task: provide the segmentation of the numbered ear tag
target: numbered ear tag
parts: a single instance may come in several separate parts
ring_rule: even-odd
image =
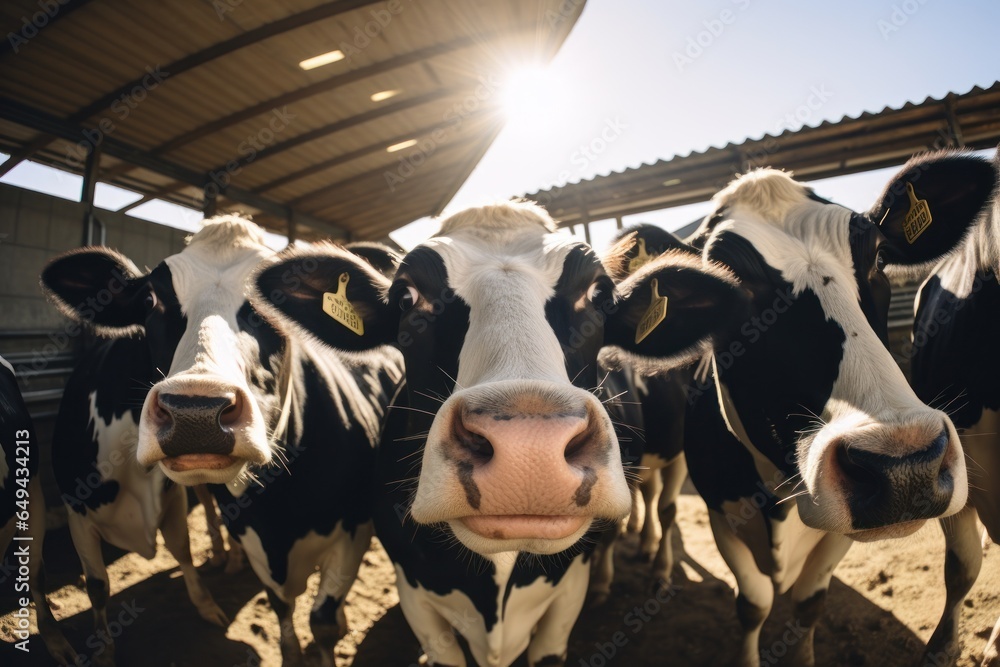
[[[339,276],[338,287],[336,293],[325,292],[323,296],[323,311],[335,320],[361,337],[364,332],[363,320],[347,298],[346,288],[349,281],[349,274],[345,272]]]
[[[647,253],[644,239],[638,239],[638,246],[639,248],[637,256],[630,260],[628,267],[628,273],[632,274],[640,268],[655,259],[656,255]]]
[[[654,278],[651,282],[651,298],[650,305],[640,321],[636,330],[635,343],[638,344],[650,334],[665,318],[667,310],[668,300],[666,296],[660,296],[658,293],[658,281]]]
[[[918,200],[915,194],[912,184],[907,182],[906,186],[910,202],[910,209],[907,213],[904,220],[903,230],[908,243],[913,244],[914,242],[932,222],[932,217],[927,200]]]

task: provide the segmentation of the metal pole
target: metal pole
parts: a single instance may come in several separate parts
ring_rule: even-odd
[[[81,194],[81,201],[84,210],[83,227],[83,245],[91,245],[97,243],[103,243],[106,239],[106,231],[103,225],[94,215],[94,203],[96,188],[100,172],[101,144],[99,143],[90,146],[86,159]],[[95,241],[95,228],[99,225],[100,230]]]

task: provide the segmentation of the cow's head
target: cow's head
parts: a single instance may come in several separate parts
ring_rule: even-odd
[[[956,513],[967,499],[965,458],[953,424],[945,414],[918,401],[886,346],[890,283],[883,270],[921,267],[951,251],[962,240],[993,188],[995,173],[989,162],[962,154],[938,154],[914,159],[892,180],[874,206],[863,214],[823,200],[784,172],[763,168],[735,180],[715,197],[716,207],[701,228],[705,257],[731,267],[751,295],[753,315],[732,333],[731,348],[715,357],[721,405],[730,428],[762,462],[767,461],[785,474],[784,495],[796,494],[799,513],[806,525],[863,539],[898,536],[915,531],[926,519]]]
[[[268,436],[282,408],[283,390],[277,385],[285,347],[285,339],[256,313],[243,294],[248,278],[260,262],[273,260],[275,253],[264,244],[261,230],[249,221],[232,216],[222,216],[206,222],[203,228],[191,237],[183,252],[170,256],[148,273],[141,273],[129,259],[109,248],[93,247],[72,251],[53,260],[42,273],[43,286],[64,314],[94,327],[102,335],[117,336],[142,333],[148,342],[157,375],[141,409],[136,459],[144,466],[158,464],[171,479],[186,484],[231,482],[250,464],[267,464],[275,454]]]
[[[706,338],[741,312],[744,296],[725,271],[702,268],[699,258],[664,258],[647,266],[617,289],[590,247],[558,233],[545,211],[528,204],[508,203],[465,210],[446,220],[438,234],[406,255],[391,281],[345,251],[332,247],[292,251],[257,276],[255,301],[274,321],[303,329],[334,349],[359,351],[386,344],[398,345],[405,357],[411,436],[426,439],[411,516],[421,524],[448,524],[461,543],[481,554],[520,550],[553,554],[577,542],[596,519],[616,520],[629,512],[629,494],[612,423],[593,391],[600,385],[596,357],[604,344],[619,344],[638,351],[654,348],[662,357],[697,350]],[[650,312],[653,281],[659,294],[670,301],[659,321],[655,313],[640,344],[635,342],[638,323]]]

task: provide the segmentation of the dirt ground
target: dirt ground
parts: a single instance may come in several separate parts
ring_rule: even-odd
[[[681,560],[674,577],[681,589],[662,606],[650,594],[647,566],[635,562],[637,539],[626,535],[616,554],[617,575],[611,600],[602,608],[584,611],[571,637],[569,666],[578,667],[669,665],[712,666],[729,664],[735,654],[739,632],[733,601],[733,579],[714,546],[703,502],[695,495],[680,498],[679,521],[681,535],[674,540]],[[177,566],[161,546],[153,561],[108,549],[106,553],[113,586],[108,619],[120,617],[127,622],[116,641],[119,667],[277,667],[280,663],[277,622],[255,577],[249,569],[232,576],[202,564],[203,579],[233,622],[226,632],[201,621],[188,600]],[[855,545],[836,571],[826,612],[815,637],[818,666],[914,666],[944,607],[943,539],[937,525],[930,525],[906,540]],[[337,645],[337,667],[415,666],[421,652],[400,611],[392,567],[380,545],[372,545],[345,609],[352,632]],[[92,653],[95,641],[87,596],[79,583],[79,566],[66,529],[51,532],[45,546],[52,606],[71,643],[83,654]],[[986,549],[983,571],[963,610],[961,667],[974,667],[1000,611],[1000,544]],[[0,599],[0,666],[52,664],[39,638],[33,634],[29,659],[12,646],[12,599]],[[780,642],[790,610],[787,600],[779,599],[763,634],[764,647]],[[210,547],[200,506],[190,516],[196,565],[205,561]],[[312,643],[308,623],[309,601],[300,599],[295,628],[304,645]],[[620,631],[614,657],[605,661],[600,654]],[[648,620],[637,624],[634,608],[645,606]],[[309,664],[319,664],[314,647],[306,651]]]

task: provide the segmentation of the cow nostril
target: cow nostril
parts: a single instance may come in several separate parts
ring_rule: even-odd
[[[847,444],[837,448],[836,459],[841,472],[846,479],[853,495],[859,504],[877,500],[882,493],[884,477],[876,471],[865,466],[864,462],[852,457]]]
[[[162,427],[169,426],[172,421],[172,417],[168,407],[161,401],[161,395],[158,391],[151,402],[151,415],[155,423]]]
[[[219,424],[223,427],[230,427],[237,423],[242,415],[244,402],[243,401],[242,393],[236,392],[230,397],[230,403],[223,408],[219,415]]]
[[[467,428],[460,417],[455,420],[454,429],[455,438],[459,446],[471,454],[479,463],[485,463],[489,461],[493,458],[494,452],[493,445],[487,438],[480,434],[471,431]]]
[[[564,450],[564,458],[569,461],[582,451],[590,440],[591,436],[588,428],[571,439]]]

